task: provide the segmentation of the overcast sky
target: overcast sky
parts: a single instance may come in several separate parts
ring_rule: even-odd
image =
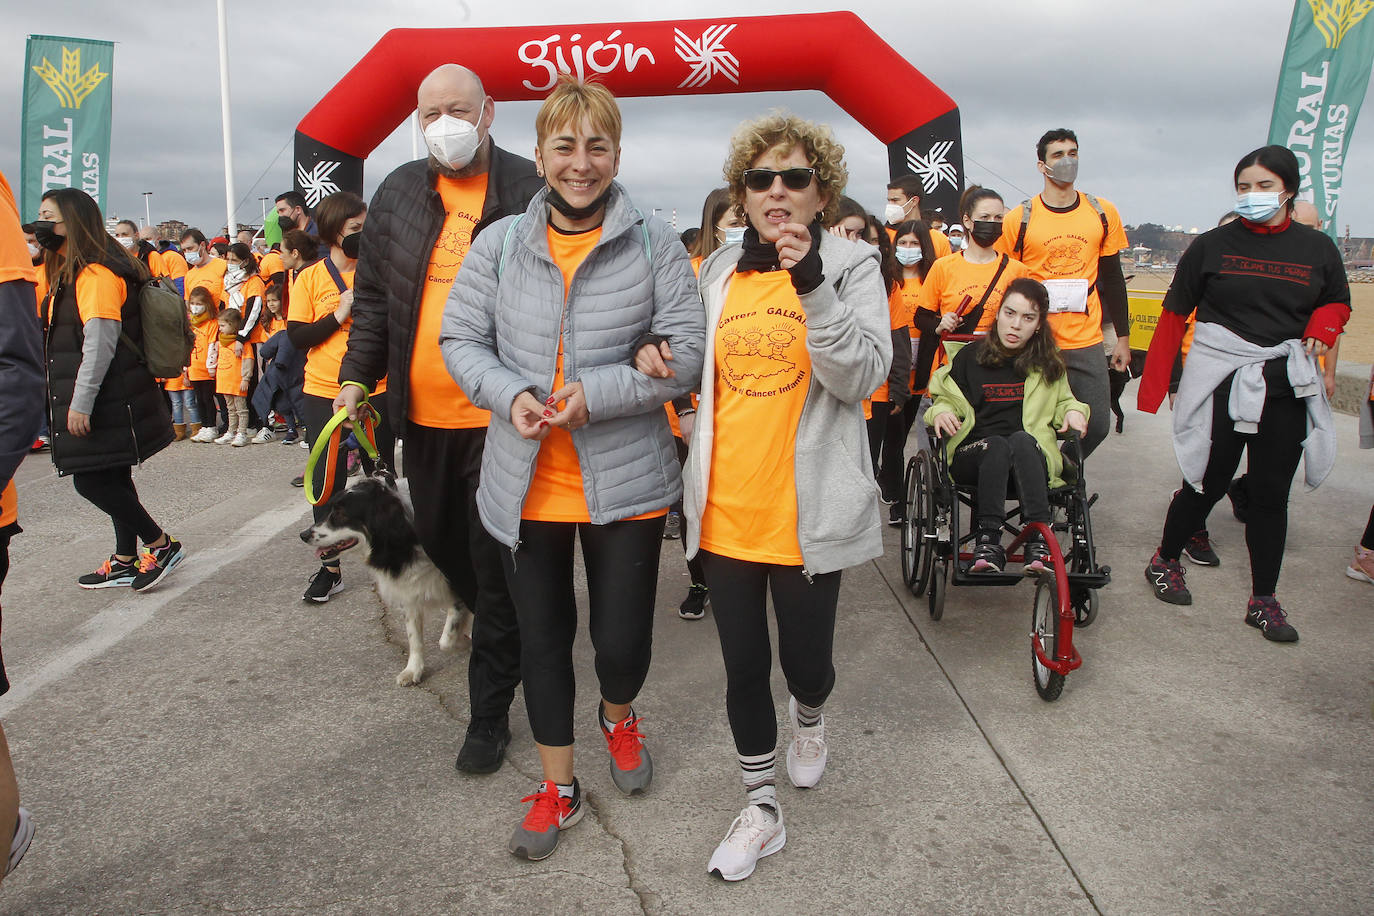
[[[911,63],[954,98],[961,110],[968,179],[998,189],[1011,205],[1040,189],[1033,144],[1045,128],[1067,126],[1078,131],[1082,160],[1078,186],[1117,203],[1125,222],[1208,227],[1233,204],[1232,169],[1240,156],[1265,142],[1293,0],[1250,0],[1243,4],[1171,0],[1137,3],[1086,0],[986,0],[978,4],[853,0],[849,7]],[[214,0],[187,0],[148,9],[100,0],[22,4],[4,0],[5,35],[0,40],[0,73],[10,74],[0,100],[0,167],[17,187],[24,45],[28,33],[114,40],[114,123],[109,174],[108,214],[138,219],[144,213],[143,191],[150,191],[153,222],[175,217],[207,229],[223,225],[225,206]],[[261,0],[228,0],[235,183],[239,221],[258,221],[261,198],[290,188],[291,141],[296,123],[389,28],[481,27],[831,11],[835,3],[745,4],[715,0],[601,3],[574,7],[545,0],[398,0],[289,5]],[[641,209],[677,210],[680,229],[697,224],[703,195],[718,184],[727,140],[737,122],[778,105],[831,124],[847,150],[851,196],[880,213],[888,171],[884,146],[821,92],[621,100],[625,121],[620,177]],[[1356,123],[1338,221],[1356,236],[1374,235],[1374,120],[1374,111]],[[498,104],[493,134],[501,146],[530,156],[536,102]],[[395,166],[411,158],[411,135],[403,125],[366,160],[366,194]],[[815,43],[794,49],[799,68],[815,55],[844,54],[845,49]],[[874,72],[873,91],[892,92]]]

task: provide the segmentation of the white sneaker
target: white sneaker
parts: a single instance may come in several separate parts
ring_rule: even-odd
[[[302,438],[299,444],[300,448],[309,451],[311,448],[311,444],[306,438]]]
[[[727,881],[740,881],[752,875],[758,860],[782,849],[786,841],[786,834],[780,811],[775,818],[758,805],[748,805],[732,823],[726,835],[712,855],[708,865],[708,873],[714,874]]]
[[[250,440],[246,433],[240,432],[234,436],[230,443],[234,447],[245,447],[249,445],[252,440]]]
[[[802,727],[798,721],[797,700],[790,696],[788,710],[793,729],[793,738],[788,747],[786,758],[788,775],[794,786],[801,788],[812,788],[819,782],[824,772],[828,756],[828,752],[824,734],[824,716],[814,727]]]
[[[216,444],[228,444],[232,442],[234,438],[234,433],[227,431],[224,434],[212,440]]]
[[[272,441],[276,437],[273,429],[269,426],[265,426],[250,440],[255,444],[261,444]]]
[[[208,426],[201,429],[196,435],[192,437],[190,441],[200,443],[209,443],[214,441],[216,437],[216,432],[214,426]]]

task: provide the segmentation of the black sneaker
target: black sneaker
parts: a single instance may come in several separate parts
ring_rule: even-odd
[[[1053,570],[1053,563],[1051,551],[1041,537],[1031,537],[1025,543],[1023,549],[1023,572],[1028,575]]]
[[[299,441],[299,435],[294,431],[288,431],[284,437],[280,441],[282,445],[292,445]]]
[[[1156,597],[1165,602],[1177,605],[1191,605],[1192,597],[1186,586],[1183,566],[1178,560],[1168,561],[1162,559],[1157,549],[1150,561],[1145,572],[1146,581],[1153,587]]]
[[[681,604],[678,613],[681,618],[687,620],[699,620],[704,618],[709,600],[709,591],[706,585],[694,584],[689,589],[687,596]]]
[[[327,602],[331,596],[340,592],[344,589],[339,568],[322,565],[316,574],[312,577],[302,599],[323,603]]]
[[[665,521],[664,531],[662,537],[666,540],[677,540],[681,538],[681,518],[678,513],[669,511]]]
[[[889,517],[888,524],[892,527],[900,527],[904,521],[904,508],[900,502],[895,502],[890,505],[889,510]]]
[[[158,584],[185,559],[186,553],[181,543],[168,535],[168,543],[161,548],[148,549],[141,555],[138,573],[131,585],[134,591],[149,590]]]
[[[1200,529],[1189,538],[1181,554],[1194,564],[1208,566],[1220,566],[1220,558],[1211,545],[1207,529]]]
[[[1004,549],[999,542],[999,533],[992,533],[986,532],[979,535],[972,551],[972,562],[970,566],[970,573],[1000,573],[1006,565],[1006,555]]]
[[[1248,489],[1248,481],[1246,476],[1242,475],[1231,482],[1228,488],[1227,493],[1232,505],[1232,512],[1237,521],[1243,524],[1247,523],[1250,500]]]
[[[1296,629],[1287,622],[1285,613],[1275,597],[1271,596],[1252,596],[1249,600],[1245,617],[1246,623],[1261,630],[1266,640],[1278,642],[1296,642],[1299,638]]]
[[[135,561],[121,561],[112,555],[94,572],[79,577],[78,585],[85,589],[94,589],[129,586],[133,585],[138,572],[138,567]]]
[[[304,479],[303,474],[302,476],[298,476],[292,479],[291,486],[298,488],[303,488],[304,484]]]
[[[455,761],[455,767],[458,771],[474,774],[486,774],[498,771],[503,761],[505,751],[511,740],[507,717],[476,717],[469,724],[465,741]]]

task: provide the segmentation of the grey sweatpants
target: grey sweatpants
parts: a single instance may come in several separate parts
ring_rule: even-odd
[[[1110,388],[1106,357],[1100,344],[1095,344],[1088,347],[1060,351],[1068,368],[1068,380],[1074,397],[1088,405],[1090,412],[1086,437],[1083,442],[1084,456],[1090,455],[1107,436],[1110,429]]]

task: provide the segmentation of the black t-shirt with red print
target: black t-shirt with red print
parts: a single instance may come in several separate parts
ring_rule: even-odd
[[[1011,360],[999,367],[982,366],[978,361],[976,352],[983,346],[982,342],[976,342],[961,349],[952,360],[950,376],[968,400],[977,420],[968,441],[975,441],[995,436],[1007,436],[1024,428],[1023,409],[1025,376],[1016,370]]]
[[[1218,323],[1249,342],[1262,346],[1275,346],[1288,339],[1302,339],[1314,310],[1331,303],[1350,307],[1350,291],[1340,255],[1331,239],[1319,231],[1291,221],[1274,231],[1237,220],[1199,235],[1182,256],[1162,308],[1184,317],[1196,310],[1196,321]]]

